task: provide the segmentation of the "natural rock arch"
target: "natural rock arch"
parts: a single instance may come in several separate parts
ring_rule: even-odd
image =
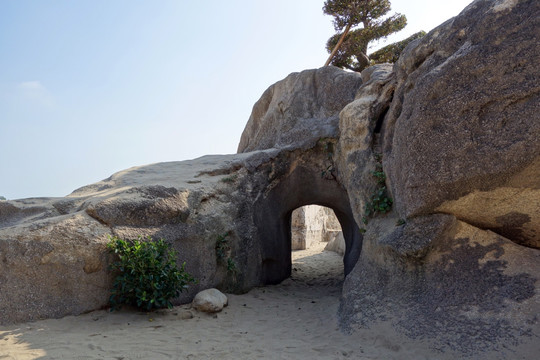
[[[264,192],[264,196],[258,197],[253,208],[253,222],[257,228],[256,235],[261,248],[261,268],[260,279],[263,284],[273,284],[281,282],[291,275],[291,212],[299,207],[312,204],[324,206],[333,209],[341,225],[346,246],[344,257],[344,271],[346,275],[351,271],[359,256],[362,243],[362,235],[355,221],[348,194],[336,170],[334,150],[337,141],[339,113],[345,105],[354,100],[356,93],[362,84],[361,74],[344,72],[334,67],[325,67],[320,69],[291,74],[285,79],[271,86],[254,106],[251,116],[242,135],[238,149],[239,153],[274,148],[290,153],[274,165],[271,172],[280,174]]]
[[[362,235],[356,223],[350,206],[347,192],[337,181],[323,177],[318,169],[304,164],[296,166],[293,170],[264,196],[254,204],[254,221],[257,227],[257,236],[260,243],[262,260],[261,267],[261,282],[265,284],[277,284],[291,275],[291,217],[292,211],[301,206],[314,204],[331,208],[335,213],[341,225],[346,245],[344,257],[344,270],[345,276],[349,273],[358,259],[362,244]]]

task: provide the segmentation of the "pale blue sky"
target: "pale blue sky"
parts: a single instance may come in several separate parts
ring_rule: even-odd
[[[9,199],[42,196],[64,196],[81,186],[98,181],[122,169],[156,162],[191,159],[205,154],[234,153],[254,103],[268,86],[293,72],[322,66],[327,57],[325,42],[333,33],[332,18],[322,13],[323,0],[208,0],[204,1],[170,0],[0,0],[0,194]],[[393,11],[404,13],[410,22],[405,30],[393,36],[388,42],[400,40],[421,29],[428,31],[461,11],[471,1],[393,0]]]

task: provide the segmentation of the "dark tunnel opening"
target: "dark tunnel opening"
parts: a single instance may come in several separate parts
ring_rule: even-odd
[[[337,181],[325,179],[312,169],[298,165],[290,174],[275,187],[270,190],[264,198],[258,200],[255,206],[255,220],[258,230],[258,236],[261,242],[262,265],[260,283],[265,284],[277,284],[291,276],[291,215],[294,210],[305,205],[313,204],[327,207],[333,210],[341,226],[345,243],[345,252],[343,258],[344,277],[352,270],[360,254],[363,236],[354,220],[347,193]]]

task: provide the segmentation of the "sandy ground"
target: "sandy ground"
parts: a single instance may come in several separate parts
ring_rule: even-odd
[[[98,311],[82,315],[15,325],[0,328],[0,359],[114,359],[118,360],[137,359],[232,359],[436,359],[440,357],[420,350],[419,346],[405,341],[388,328],[373,329],[350,336],[339,331],[336,318],[343,275],[343,267],[340,255],[322,250],[325,244],[321,243],[307,250],[293,252],[293,276],[279,285],[255,289],[244,295],[229,295],[229,306],[216,315],[201,314],[186,305],[151,313],[124,310],[117,312]]]

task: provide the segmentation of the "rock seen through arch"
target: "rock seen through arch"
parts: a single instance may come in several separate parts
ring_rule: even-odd
[[[331,208],[315,205],[307,205],[293,210],[291,221],[291,246],[292,250],[304,250],[309,248],[315,244],[321,242],[325,243],[325,250],[333,251],[343,256],[345,251],[345,243],[342,232],[341,226],[334,212]]]

